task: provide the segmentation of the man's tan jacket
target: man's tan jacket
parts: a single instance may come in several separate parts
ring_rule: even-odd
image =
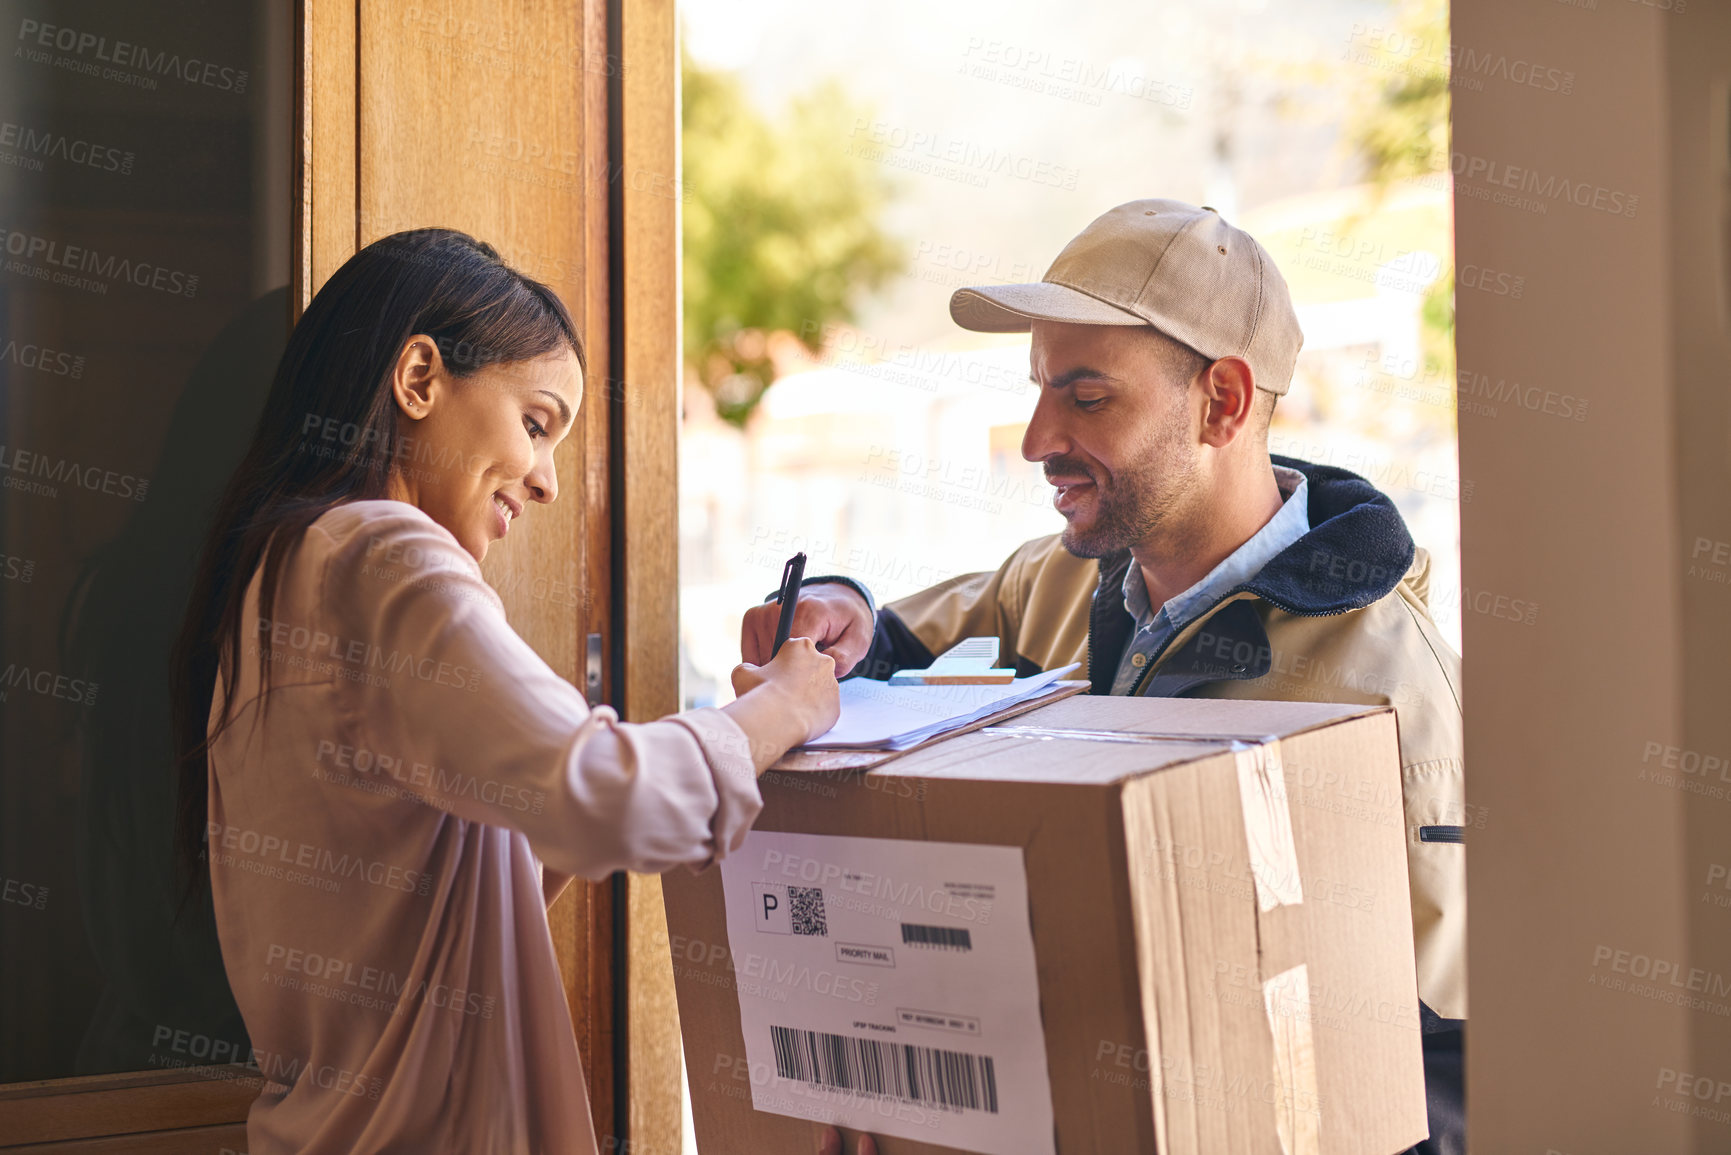
[[[1397,714],[1419,992],[1422,1002],[1443,1019],[1466,1018],[1464,827],[1460,660],[1428,615],[1428,555],[1415,548],[1393,504],[1369,483],[1345,471],[1277,457],[1277,463],[1301,469],[1309,478],[1311,531],[1238,589],[1188,623],[1154,656],[1139,691],[1147,695],[1326,701],[1393,705]],[[1084,662],[1096,693],[1109,692],[1134,625],[1120,593],[1129,553],[1096,560],[1073,557],[1054,535],[1023,544],[996,572],[963,575],[885,606],[861,673],[880,678],[897,668],[919,667],[968,636],[995,635],[1023,673]],[[1317,804],[1352,807],[1352,797],[1322,798]],[[1328,790],[1325,784],[1300,784],[1307,795]]]

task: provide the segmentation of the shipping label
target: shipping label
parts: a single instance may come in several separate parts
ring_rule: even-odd
[[[1055,1155],[1053,1118],[1022,850],[1011,847],[752,831],[740,849],[721,860],[729,945],[738,984],[741,1021],[755,1109],[995,1155]]]

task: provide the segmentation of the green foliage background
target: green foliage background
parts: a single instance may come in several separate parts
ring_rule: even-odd
[[[869,121],[869,111],[855,105],[833,80],[792,101],[784,116],[772,121],[750,103],[737,76],[705,68],[686,56],[682,60],[683,181],[693,192],[684,207],[683,310],[685,357],[725,420],[743,426],[774,380],[769,337],[778,331],[790,333],[816,354],[827,326],[854,321],[863,298],[906,267],[906,251],[880,224],[896,190],[885,168],[850,148],[858,124]],[[1448,0],[1399,0],[1395,24],[1408,43],[1422,42],[1419,52],[1381,52],[1382,62],[1346,134],[1372,182],[1384,188],[1400,180],[1447,172],[1449,152]],[[1427,293],[1422,316],[1428,369],[1453,377],[1453,265],[1446,267]]]
[[[1376,84],[1348,131],[1353,144],[1365,162],[1367,179],[1383,189],[1397,181],[1447,173],[1450,155],[1450,44],[1447,0],[1401,0],[1396,23],[1402,49],[1418,45],[1414,51],[1380,52],[1385,79]],[[1451,382],[1454,377],[1454,272],[1451,260],[1428,289],[1422,307],[1422,343],[1427,373]]]
[[[737,77],[701,67],[687,56],[682,60],[683,171],[692,197],[684,207],[683,308],[685,355],[726,420],[742,426],[775,379],[768,337],[777,330],[791,333],[815,354],[827,325],[853,321],[862,296],[905,267],[904,249],[884,232],[878,220],[894,192],[883,167],[849,150],[855,126],[868,112],[854,106],[834,80],[792,101],[784,118],[772,122],[751,105]]]

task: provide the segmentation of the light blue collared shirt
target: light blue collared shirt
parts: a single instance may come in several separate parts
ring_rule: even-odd
[[[1156,614],[1152,610],[1140,566],[1132,560],[1121,586],[1126,609],[1135,620],[1135,631],[1123,654],[1112,690],[1113,695],[1127,695],[1161,647],[1199,614],[1205,611],[1233,589],[1254,577],[1266,564],[1309,532],[1307,481],[1302,472],[1276,465],[1272,469],[1284,499],[1281,507],[1261,529],[1193,586],[1169,599]]]

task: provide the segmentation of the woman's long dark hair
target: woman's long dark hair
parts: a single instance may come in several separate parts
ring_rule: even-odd
[[[402,450],[398,411],[390,385],[391,372],[408,337],[423,333],[435,339],[448,372],[463,378],[490,364],[531,359],[568,346],[584,366],[583,347],[568,310],[550,289],[504,264],[493,247],[452,229],[416,229],[381,238],[355,254],[320,289],[289,337],[250,447],[224,490],[203,548],[190,601],[171,663],[174,744],[178,777],[175,841],[190,898],[209,879],[202,856],[208,797],[209,742],[232,722],[230,711],[242,653],[244,600],[253,575],[262,564],[260,613],[269,616],[286,553],[313,521],[341,502],[386,497],[391,464]],[[219,725],[206,736],[223,650],[231,676],[225,683]],[[268,684],[270,668],[260,652],[261,685]]]

